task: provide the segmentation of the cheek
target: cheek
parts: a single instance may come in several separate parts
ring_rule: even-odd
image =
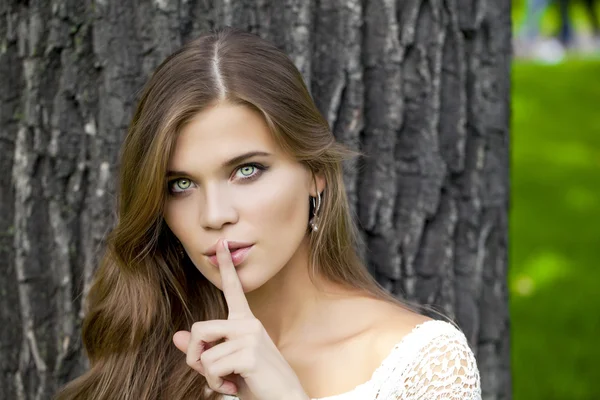
[[[176,201],[167,201],[164,208],[163,217],[168,227],[178,239],[181,242],[190,250],[189,246],[194,242],[198,234],[197,230],[194,226],[194,222],[196,219],[196,210],[188,204],[187,199],[180,199]]]
[[[289,180],[281,179],[278,184],[266,185],[251,198],[247,198],[249,206],[247,211],[252,219],[261,226],[275,226],[278,231],[289,230],[283,228],[299,228],[299,225],[308,225],[308,204],[309,200],[307,192],[302,189],[300,185],[293,184],[294,180],[290,179]]]
[[[208,264],[202,255],[200,255],[200,248],[199,246],[202,230],[200,226],[194,223],[197,219],[198,212],[197,207],[194,207],[193,202],[186,198],[175,201],[169,202],[165,205],[163,216],[167,225],[182,244],[186,247],[187,255],[198,270],[211,282],[216,286],[219,278],[218,272],[212,265]]]

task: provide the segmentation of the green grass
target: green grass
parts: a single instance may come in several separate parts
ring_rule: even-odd
[[[600,399],[600,229],[600,61],[571,61],[551,66],[517,62],[513,69],[513,106],[511,180],[512,192],[510,222],[510,304],[512,324],[512,363],[515,400],[548,399]]]

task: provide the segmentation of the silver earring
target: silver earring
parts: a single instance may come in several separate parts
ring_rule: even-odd
[[[319,192],[317,192],[317,198],[311,197],[312,202],[313,206],[313,217],[310,219],[309,224],[311,228],[314,232],[318,231],[319,225],[319,219],[318,215],[317,215],[321,205],[321,196]]]

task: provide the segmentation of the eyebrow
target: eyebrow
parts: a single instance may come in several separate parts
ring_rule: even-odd
[[[247,159],[254,157],[261,156],[270,156],[271,154],[266,152],[260,151],[250,151],[234,157],[228,160],[222,164],[222,168],[231,167],[242,162]],[[184,171],[168,170],[166,176],[167,178],[175,176],[189,176],[190,174]]]

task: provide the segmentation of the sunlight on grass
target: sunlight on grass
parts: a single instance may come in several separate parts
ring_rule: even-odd
[[[511,294],[523,296],[528,296],[537,290],[541,290],[553,283],[568,275],[573,265],[564,257],[559,254],[551,252],[544,252],[536,255],[523,263],[517,276],[513,277],[511,284]]]

